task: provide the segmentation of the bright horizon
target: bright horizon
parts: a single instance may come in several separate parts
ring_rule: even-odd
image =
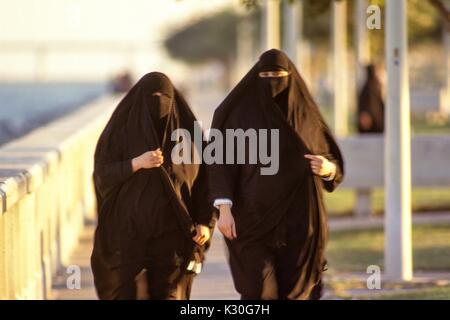
[[[169,72],[177,67],[177,73],[183,73],[183,65],[171,60],[161,46],[164,37],[171,29],[188,21],[215,11],[228,5],[233,5],[234,0],[117,0],[113,1],[101,0],[17,0],[13,2],[6,0],[0,0],[0,4],[3,9],[0,13],[0,58],[2,62],[2,68],[0,72],[0,81],[43,80],[102,80],[124,69],[131,69],[135,76],[159,68]]]

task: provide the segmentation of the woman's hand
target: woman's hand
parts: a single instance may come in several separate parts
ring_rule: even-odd
[[[334,173],[335,168],[335,164],[324,157],[319,155],[313,155],[307,154],[303,156],[311,161],[310,162],[311,168],[314,174],[319,176],[322,177],[327,177]]]
[[[146,152],[141,155],[137,157],[132,159],[132,162],[133,172],[135,172],[141,169],[148,169],[161,166],[162,165],[164,160],[163,157],[161,150],[158,148],[157,150],[151,151]]]
[[[222,204],[219,208],[220,213],[218,221],[218,227],[220,231],[227,239],[232,240],[236,238],[237,236],[235,222],[231,212],[231,208],[229,204]]]
[[[197,226],[196,224],[196,234],[193,238],[193,239],[197,244],[201,246],[205,244],[210,238],[211,234],[210,232],[210,228],[207,226],[198,224]]]

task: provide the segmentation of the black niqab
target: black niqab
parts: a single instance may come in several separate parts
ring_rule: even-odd
[[[288,62],[285,56],[277,54],[276,52],[269,51],[262,55],[259,62],[259,72],[272,71],[284,71],[288,72],[287,68]],[[279,105],[283,105],[283,101],[280,97],[284,91],[288,88],[289,84],[290,77],[286,76],[281,77],[260,77],[259,80],[262,84],[263,88],[265,86],[270,93],[271,97],[275,98],[279,97],[276,100]]]

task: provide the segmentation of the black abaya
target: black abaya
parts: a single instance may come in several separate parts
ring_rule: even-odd
[[[169,298],[174,289],[184,274],[188,263],[194,256],[202,260],[204,247],[197,246],[192,239],[196,223],[213,227],[214,220],[211,207],[204,198],[207,188],[206,172],[202,164],[174,164],[171,160],[171,150],[176,142],[170,140],[172,131],[179,128],[187,129],[193,136],[195,123],[195,118],[184,99],[164,74],[154,72],[143,76],[118,105],[101,135],[95,152],[94,183],[96,193],[98,212],[98,222],[91,261],[95,285],[100,299],[136,299],[135,277],[144,269],[148,269],[149,289],[152,298],[162,299]],[[164,162],[160,168],[142,169],[133,173],[131,159],[156,148],[163,150]],[[153,94],[159,91],[160,97]]]
[[[322,196],[322,187],[331,192],[343,179],[343,160],[339,149],[310,94],[292,62],[280,51],[272,49],[264,53],[258,62],[231,92],[215,111],[212,127],[224,131],[228,129],[279,129],[279,171],[274,175],[260,175],[261,164],[230,164],[209,166],[210,200],[225,198],[233,200],[232,211],[236,226],[237,239],[226,241],[229,251],[230,265],[236,289],[244,299],[301,299],[316,298],[320,297],[321,274],[325,266],[324,252],[327,234],[326,219]],[[305,154],[322,155],[336,164],[336,173],[333,180],[325,181],[313,174]],[[283,70],[289,72],[289,77],[264,79],[257,77],[260,71]]]

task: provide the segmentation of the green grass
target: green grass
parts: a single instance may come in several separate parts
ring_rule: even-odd
[[[411,124],[412,128],[412,132],[415,134],[450,134],[450,121],[447,119],[443,119],[438,117],[434,120],[428,119],[425,117],[413,117]]]
[[[423,211],[437,211],[450,210],[450,188],[414,188],[412,191],[412,208],[414,212]],[[332,193],[325,193],[325,203],[329,213],[332,216],[351,215],[356,203],[355,191],[348,189],[339,189]],[[374,189],[373,196],[372,210],[377,214],[381,214],[384,209],[384,191],[381,189]]]
[[[412,206],[414,211],[431,211],[450,210],[450,188],[415,188],[412,193]],[[326,195],[325,199],[329,213],[333,215],[351,215],[355,202],[355,196],[352,190],[338,189],[337,191]],[[446,134],[450,135],[450,119],[433,119],[422,115],[420,116],[413,116],[411,122],[411,129],[414,134]],[[374,213],[383,213],[383,206],[384,198],[382,189],[376,189],[374,193],[373,204]],[[333,121],[333,108],[330,106],[323,106],[321,111],[327,123],[332,127]],[[354,114],[349,114],[349,135],[356,135]]]
[[[421,300],[425,299],[432,300],[450,300],[450,285],[445,287],[432,287],[404,292],[398,292],[382,294],[375,296],[375,299],[380,300]]]
[[[360,272],[365,273],[368,265],[378,265],[383,268],[384,235],[382,230],[377,229],[373,230],[355,230],[331,232],[327,250],[327,259],[331,271],[356,272]],[[424,225],[414,226],[413,231],[413,258],[414,270],[427,271],[450,270],[450,224],[442,224],[440,225]]]
[[[375,290],[371,291],[366,288],[359,288],[361,291],[356,290],[352,287],[343,288],[338,286],[333,287],[332,289],[335,296],[341,299],[372,300],[450,300],[450,286],[437,286],[432,284],[428,284],[423,286],[413,287],[404,286],[381,291]],[[351,290],[353,291],[346,291]]]

